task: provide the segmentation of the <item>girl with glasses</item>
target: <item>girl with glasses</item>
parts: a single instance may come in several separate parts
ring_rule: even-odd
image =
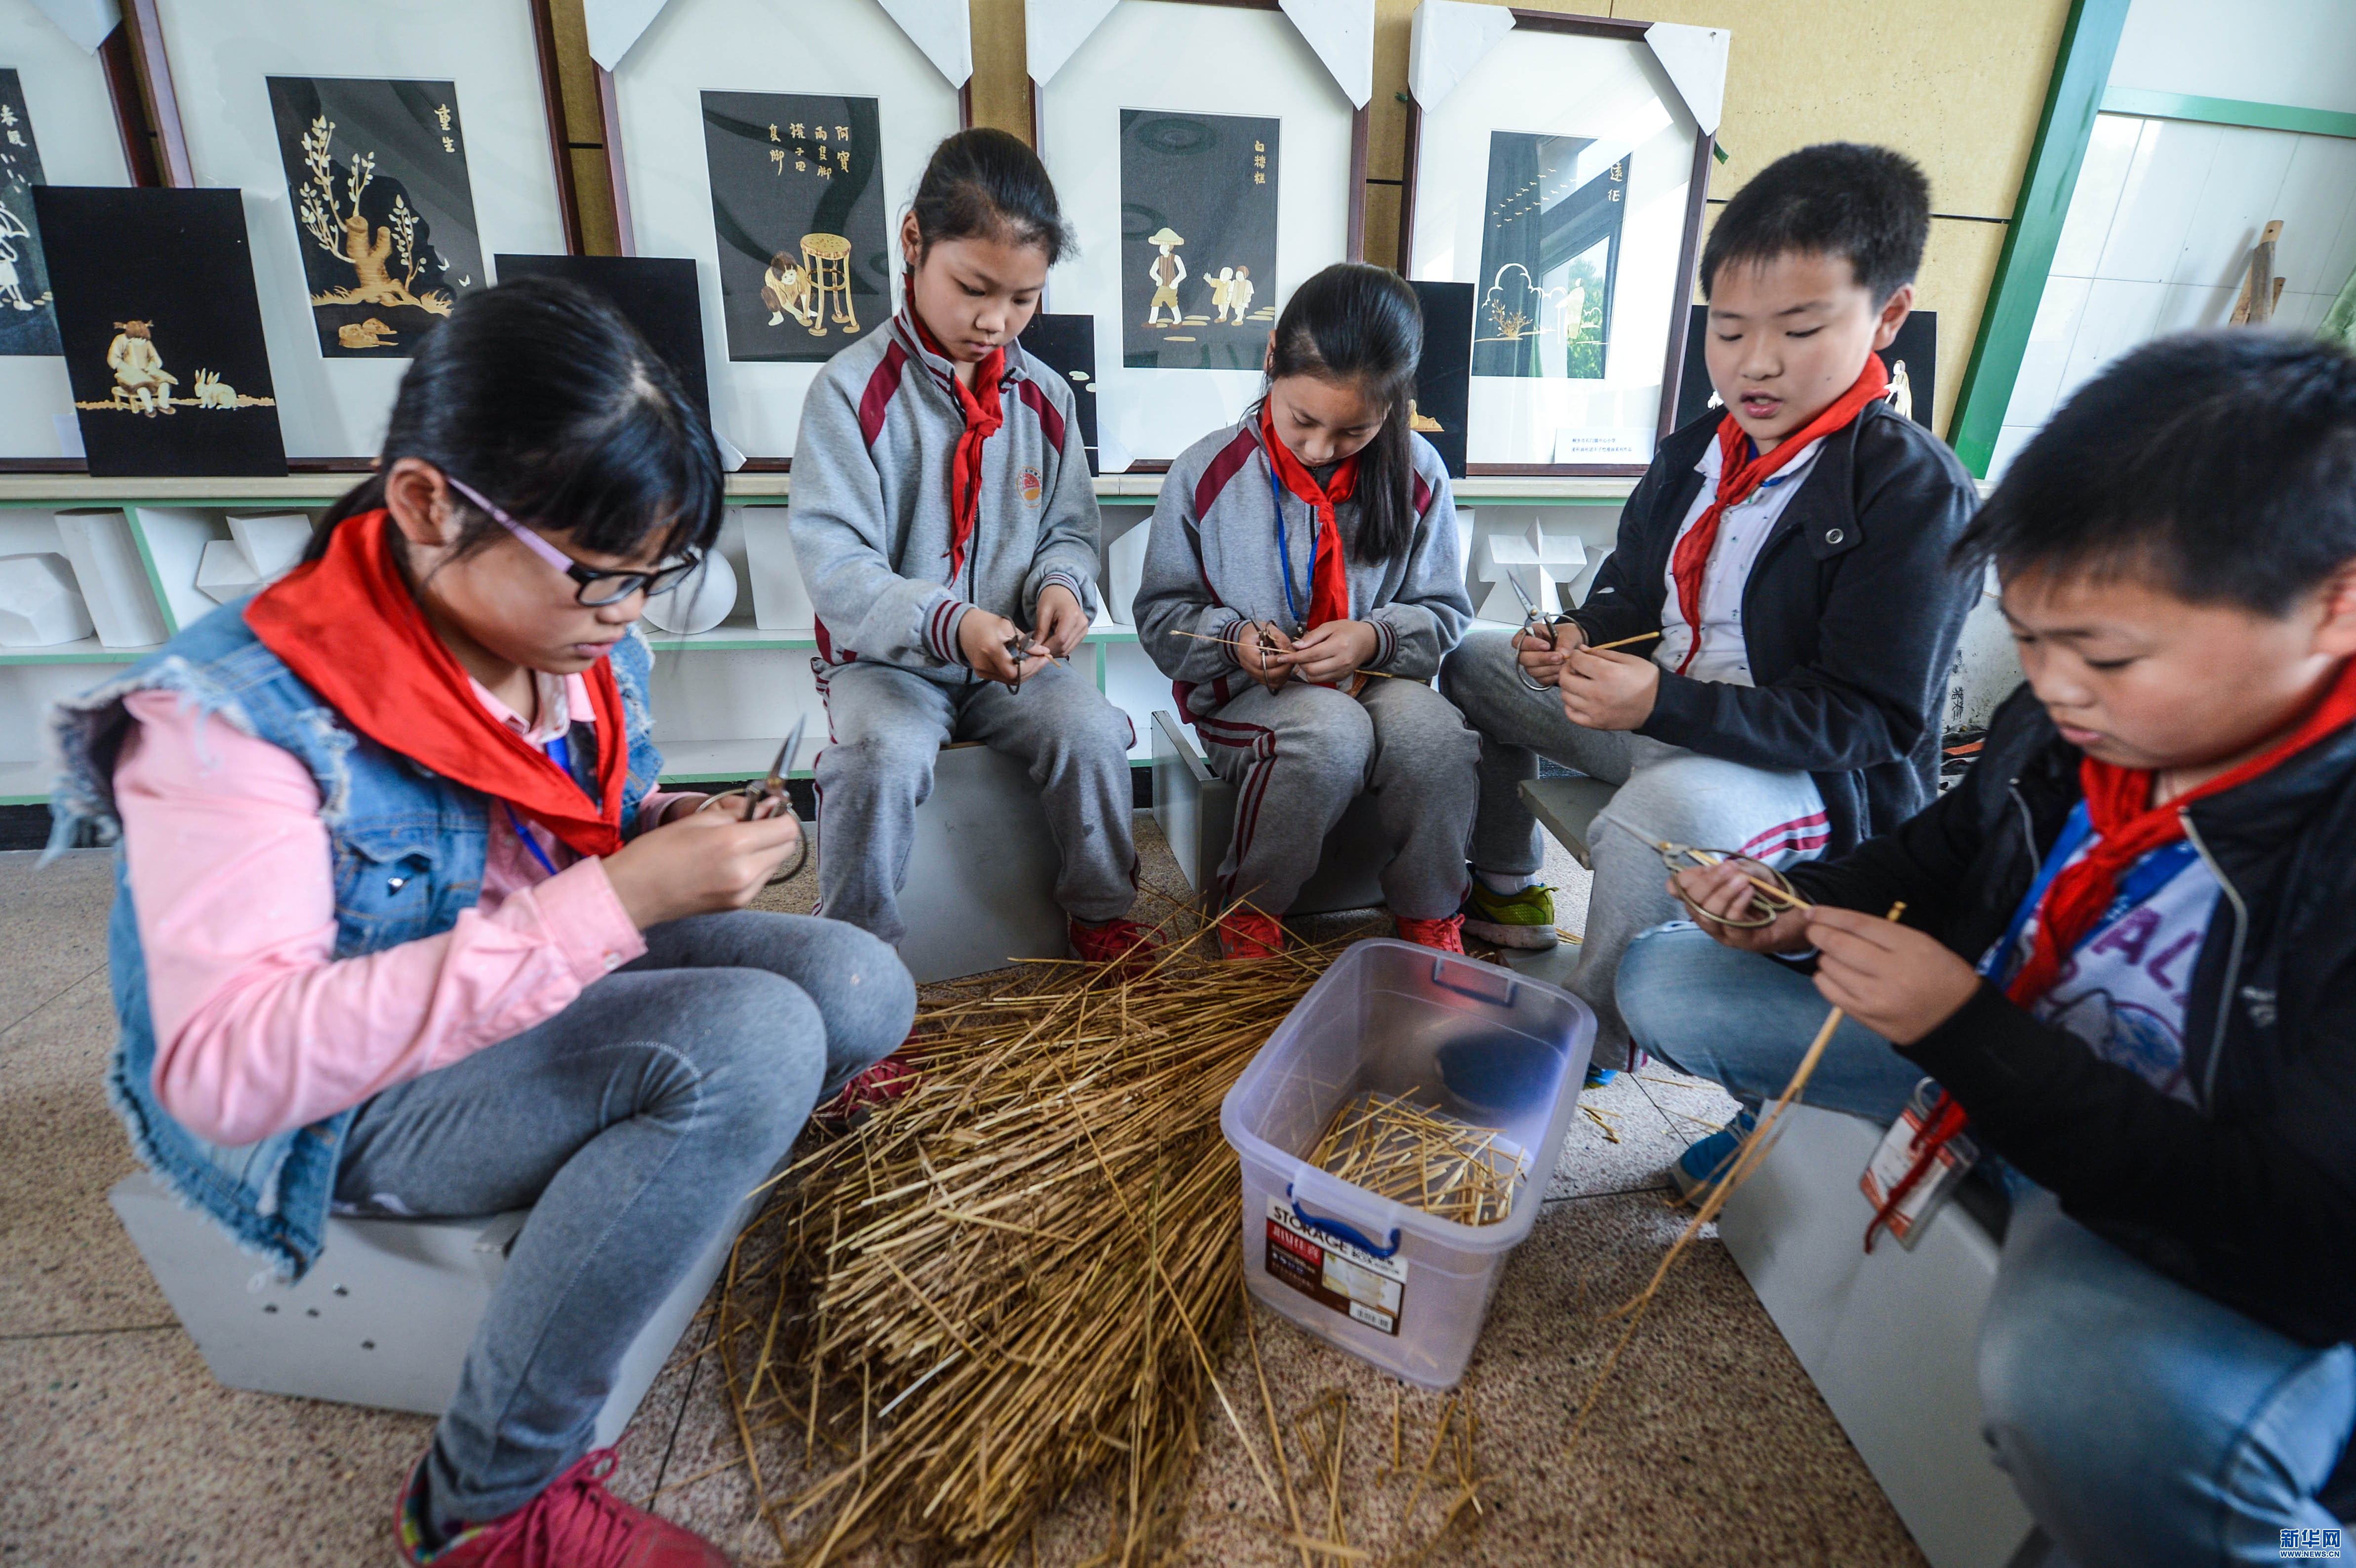
[[[332,509],[302,564],[279,582],[208,616],[109,685],[61,706],[53,722],[68,767],[53,805],[62,842],[87,827],[123,844],[110,952],[121,1033],[110,1079],[137,1151],[159,1179],[290,1278],[318,1262],[329,1213],[455,1217],[530,1208],[444,1414],[398,1507],[404,1561],[442,1564],[723,1564],[718,1549],[607,1494],[590,1435],[626,1349],[789,1147],[813,1106],[902,1040],[913,1018],[913,984],[889,947],[847,924],[744,909],[799,839],[790,811],[753,818],[657,790],[639,618],[647,596],[694,567],[720,529],[723,478],[712,434],[669,370],[611,308],[563,284],[533,279],[467,295],[423,347],[402,385],[377,473]]]

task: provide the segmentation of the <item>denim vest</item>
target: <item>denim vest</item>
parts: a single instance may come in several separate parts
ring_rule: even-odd
[[[447,931],[480,897],[491,798],[444,779],[355,731],[251,631],[241,600],[215,611],[112,681],[53,708],[49,723],[65,768],[53,791],[51,853],[73,841],[85,822],[108,844],[121,833],[111,784],[116,760],[131,722],[123,699],[139,690],[169,689],[203,714],[278,747],[303,762],[318,785],[333,859],[338,961]],[[135,906],[121,853],[108,946],[120,1035],[109,1073],[109,1093],[141,1160],[186,1203],[219,1221],[245,1250],[269,1260],[281,1278],[298,1278],[319,1256],[344,1138],[359,1107],[238,1147],[210,1144],[179,1125],[154,1095],[155,1044]],[[609,655],[622,694],[629,752],[624,809],[626,833],[660,767],[650,739],[647,688],[652,653],[635,629]]]

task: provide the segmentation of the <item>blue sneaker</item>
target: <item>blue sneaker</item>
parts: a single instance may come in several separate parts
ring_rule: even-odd
[[[1755,1115],[1746,1107],[1726,1127],[1694,1143],[1670,1168],[1669,1175],[1684,1203],[1697,1204],[1707,1200],[1711,1185],[1732,1166],[1741,1144],[1756,1127]]]
[[[1587,1089],[1596,1089],[1608,1085],[1618,1077],[1618,1070],[1603,1069],[1590,1064],[1586,1071],[1584,1083]]]

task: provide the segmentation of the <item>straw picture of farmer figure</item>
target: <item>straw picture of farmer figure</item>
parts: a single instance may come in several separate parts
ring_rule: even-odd
[[[1275,275],[1280,122],[1273,118],[1121,110],[1123,356],[1130,368],[1258,369],[1275,314],[1275,302],[1256,305],[1259,282]]]
[[[45,182],[40,157],[16,70],[0,68],[0,356],[54,356],[61,353],[46,266],[34,212],[32,190]]]
[[[410,357],[419,341],[450,313],[458,293],[485,282],[455,89],[451,82],[271,77],[267,82],[321,353],[327,357]]]

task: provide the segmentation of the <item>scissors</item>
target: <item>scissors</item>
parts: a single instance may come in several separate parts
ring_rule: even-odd
[[[1763,867],[1772,882],[1743,873],[1754,889],[1751,907],[1745,918],[1727,918],[1698,909],[1679,891],[1678,898],[1693,914],[1730,927],[1749,929],[1769,925],[1783,912],[1813,907],[1794,891],[1780,872]],[[1604,818],[1654,849],[1671,874],[1741,859],[1737,851],[1700,848],[1667,841],[1609,815]]]
[[[1028,635],[1019,631],[1005,639],[1004,647],[1009,659],[1014,664],[1017,673],[1014,678],[1007,683],[1011,692],[1019,694],[1023,682],[1021,667],[1034,648],[1044,647]]]
[[[1510,568],[1506,568],[1504,574],[1526,610],[1526,619],[1521,629],[1524,635],[1534,637],[1543,636],[1550,648],[1558,646],[1555,631],[1556,626],[1570,619],[1568,615],[1547,613],[1541,609]],[[1516,674],[1526,688],[1533,692],[1544,692],[1553,689],[1552,684],[1533,680],[1527,669],[1515,662]]]
[[[711,795],[696,810],[710,810],[721,801],[743,798],[742,820],[751,821],[763,804],[771,799],[785,800],[787,795],[786,781],[794,765],[806,729],[807,713],[799,718],[781,746],[765,780]],[[798,838],[792,858],[767,880],[772,886],[798,875],[808,860],[809,844],[806,834]],[[788,801],[785,809],[792,810]]]

